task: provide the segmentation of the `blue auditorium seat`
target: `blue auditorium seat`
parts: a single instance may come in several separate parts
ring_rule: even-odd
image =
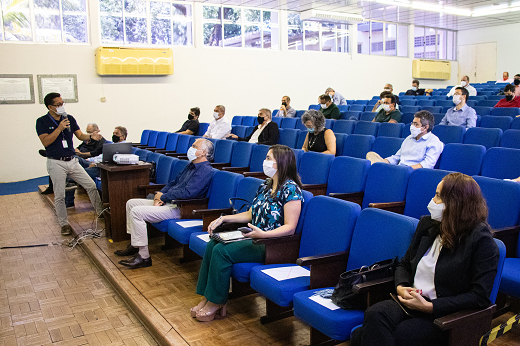
[[[436,102],[436,106],[447,107],[451,108],[454,107],[454,104],[452,100],[439,100]]]
[[[400,102],[401,106],[417,106],[417,100],[413,99],[401,99]]]
[[[260,144],[253,147],[249,169],[249,172],[263,172],[263,162],[266,158],[268,152],[270,148],[270,146],[266,145],[262,145]]]
[[[504,132],[500,142],[500,147],[502,147],[520,149],[520,130],[516,129],[509,129],[505,131]]]
[[[341,120],[336,120],[332,129],[334,133],[339,133],[352,134],[354,130],[356,123],[355,121],[351,120],[343,120],[339,119]]]
[[[140,145],[147,145],[149,138],[150,132],[153,130],[151,130],[145,129],[147,130],[143,130],[142,135],[141,133]]]
[[[335,119],[325,119],[325,128],[328,129],[332,129],[335,121]],[[301,130],[303,130],[302,128]]]
[[[342,156],[343,154],[343,149],[345,140],[348,135],[349,134],[341,133],[335,133],[336,141],[336,156]]]
[[[497,103],[499,101],[491,100],[482,100],[477,103],[478,106],[489,107],[494,107]]]
[[[494,147],[499,146],[500,140],[502,136],[503,132],[501,129],[495,128],[488,128],[476,127],[467,129],[464,139],[463,143],[468,144],[477,144],[484,145],[488,149]]]
[[[305,140],[306,137],[308,132],[307,130],[303,131],[300,131],[299,135],[298,136],[297,142],[295,146],[295,148],[300,149],[303,147]]]
[[[387,137],[401,137],[402,131],[405,125],[402,123],[390,123],[386,122],[388,123],[380,123],[377,134],[377,138],[382,136]]]
[[[414,169],[409,166],[401,165],[391,165],[379,162],[371,165],[367,175],[365,189],[363,193],[362,209],[368,208],[371,203],[382,203],[399,202],[404,201],[408,184],[409,178]]]
[[[233,150],[233,147],[237,142],[229,140],[219,140],[216,144],[214,150],[214,163],[230,163]]]
[[[282,120],[280,128],[285,129],[295,129],[297,121],[300,119],[298,118],[282,118]]]
[[[413,122],[415,112],[408,112],[406,113],[402,113],[401,117],[401,121],[400,122],[404,124],[408,124]]]
[[[466,132],[466,128],[459,126],[441,125],[437,125],[432,129],[432,133],[436,135],[444,144],[453,143],[462,143],[464,139],[464,135]],[[477,143],[468,143],[471,144],[479,144]]]
[[[232,125],[232,129],[231,133],[237,135],[237,136],[242,138],[246,137],[246,130],[248,127],[249,126],[241,125]]]
[[[421,107],[417,106],[401,106],[400,109],[401,113],[415,113],[421,110]]]
[[[349,111],[350,105],[351,104],[346,104],[348,105],[342,105],[338,106],[338,107],[340,111],[341,112],[345,112]]]
[[[278,144],[286,145],[287,146],[291,148],[295,148],[297,143],[298,137],[301,131],[291,128],[281,128],[279,131],[279,139]],[[286,119],[290,119],[292,118],[288,118]]]
[[[475,107],[471,107],[475,110],[476,114],[482,116],[486,115],[490,115],[491,113],[492,107],[476,106]]]
[[[431,96],[425,95],[420,95],[416,96],[416,99],[419,100],[430,100],[431,98]]]
[[[380,123],[376,122],[366,121],[360,121],[362,120],[358,121],[354,129],[353,135],[354,134],[358,134],[374,136],[374,138],[377,134],[377,133]]]
[[[520,117],[517,117],[513,118],[513,121],[511,125],[511,129],[516,129],[520,130]]]
[[[401,147],[404,138],[388,137],[377,137],[373,143],[371,151],[375,152],[384,158],[391,156],[397,153],[397,152]]]
[[[487,177],[499,179],[514,179],[520,177],[520,149],[497,147],[488,149],[483,160],[482,169],[480,174]]]
[[[243,116],[239,116],[237,115],[232,118],[231,126],[232,125],[242,125],[242,119],[245,117]]]
[[[377,112],[369,112],[367,111],[362,113],[359,120],[364,121],[372,121],[374,119],[377,114]]]
[[[203,136],[207,131],[209,127],[209,123],[200,122],[199,125],[198,133],[194,135],[200,136]]]
[[[353,117],[357,119],[355,120],[359,120],[360,116],[362,112],[360,111],[347,111],[345,112],[341,112],[340,115],[340,119],[346,120],[350,120],[351,117]]]
[[[418,100],[417,106],[418,105],[420,107],[432,107],[436,105],[436,100]]]
[[[497,102],[503,98],[505,98],[505,95],[491,95],[486,99],[495,101]]]
[[[318,104],[314,104],[316,105],[309,105],[308,110],[320,110],[321,106]]]
[[[468,175],[479,175],[480,173],[483,159],[487,149],[481,145],[454,143],[450,143],[445,145],[439,161],[439,169],[458,172]]]
[[[430,112],[431,113],[442,113],[443,109],[443,107],[441,106],[424,106],[422,110],[425,110]]]
[[[349,111],[353,111],[364,112],[366,107],[364,104],[354,104],[350,106]]]
[[[247,127],[253,126],[253,127],[258,124],[257,121],[257,117],[249,116],[243,116],[242,121],[242,126],[249,126]]]
[[[281,123],[283,118],[281,117],[275,117],[273,114],[272,119],[272,121],[276,123],[280,129]]]
[[[497,107],[499,108],[493,108],[491,112],[491,115],[494,116],[506,116],[515,117],[519,115],[520,115],[520,108],[512,107],[507,108],[501,107]]]
[[[156,166],[156,178],[155,182],[158,184],[168,184],[171,180],[170,181],[171,171],[174,166],[174,164],[178,159],[172,157],[164,156],[166,155],[161,155],[158,160]]]
[[[345,140],[343,151],[343,156],[349,156],[364,159],[366,158],[366,154],[371,150],[373,142],[374,142],[375,138],[374,136],[357,134],[353,134],[348,136]]]
[[[510,129],[513,118],[509,116],[501,116],[491,115],[489,116],[482,116],[481,118],[480,127],[489,128],[499,128],[503,131]]]
[[[136,148],[135,155],[138,155],[140,161],[146,161],[147,163],[147,159],[148,155],[152,153],[151,151],[138,148]]]
[[[474,107],[478,105],[478,101],[474,100],[469,100],[465,103],[470,107]]]
[[[227,170],[235,172],[239,172],[248,171],[250,165],[252,153],[254,148],[258,145],[254,143],[244,142],[238,142],[233,144],[233,149],[229,166],[227,166],[227,163],[221,164],[213,164],[215,168],[222,168],[223,170]]]
[[[364,191],[365,187],[366,179],[370,165],[370,160],[356,158],[345,156],[340,157],[336,157],[330,168],[327,186],[327,195],[334,193],[351,193]]]
[[[356,100],[355,99],[354,104],[363,105],[367,105],[368,101],[369,100]]]
[[[328,179],[330,167],[335,158],[333,155],[314,152],[304,152],[298,166],[298,172],[300,176],[302,184],[304,185],[304,189],[312,193],[316,196],[318,194],[326,194],[326,186]],[[305,185],[321,185],[311,187]]]

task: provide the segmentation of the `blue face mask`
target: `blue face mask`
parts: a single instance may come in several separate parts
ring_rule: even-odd
[[[307,128],[307,131],[309,132],[313,132],[316,130],[313,128]]]
[[[417,89],[417,87],[412,87],[411,89],[414,91],[418,90]]]

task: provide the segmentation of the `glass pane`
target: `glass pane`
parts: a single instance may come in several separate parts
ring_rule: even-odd
[[[63,27],[65,38],[64,42],[88,43],[87,28],[87,15],[63,15]]]
[[[29,4],[29,1],[6,0],[2,0],[2,5],[4,25],[5,41],[31,41],[32,39]]]
[[[242,47],[242,30],[241,25],[237,24],[224,24],[224,46],[227,47]]]
[[[399,25],[398,28],[398,56],[407,57],[408,57],[408,34],[409,26]]]
[[[122,0],[100,0],[100,12],[117,13],[121,13],[122,11]]]
[[[287,37],[288,41],[288,49],[293,50],[303,50],[303,26],[302,22],[298,13],[287,13],[287,29],[288,33]]]
[[[258,23],[262,21],[261,16],[261,12],[262,11],[258,10],[245,9],[244,12],[246,22],[251,22]],[[264,13],[264,17],[265,19],[265,15]]]
[[[203,6],[203,19],[221,19],[221,7],[213,6]]]
[[[328,23],[321,23],[321,51],[324,52],[335,52],[336,50],[336,24]]]
[[[269,49],[279,49],[279,41],[278,18],[278,11],[263,11],[263,42],[264,48]]]
[[[320,48],[319,43],[319,27],[320,23],[316,22],[306,21],[304,22],[305,36],[305,50],[308,51],[319,51]]]
[[[167,45],[171,45],[172,43],[171,23],[170,19],[162,18],[152,18],[151,23],[151,44]]]
[[[414,58],[423,58],[425,57],[424,53],[424,49],[425,43],[424,34],[425,28],[416,26],[415,28],[414,26]]]
[[[59,1],[57,0],[33,0],[35,9],[41,8],[42,9],[59,9]]]
[[[357,53],[360,54],[369,54],[369,50],[370,30],[370,22],[362,22],[357,25]]]
[[[240,20],[240,9],[234,8],[224,7],[224,20],[229,20],[233,23],[235,23]]]
[[[383,43],[384,35],[383,33],[384,23],[376,22],[371,22],[371,47],[370,54],[377,55],[382,55],[383,53]]]
[[[437,30],[437,40],[438,38],[437,45],[437,59],[446,59],[446,30]]]
[[[78,12],[86,12],[86,0],[68,0],[64,1],[62,0],[62,7],[63,11]]]
[[[203,26],[204,45],[209,46],[222,46],[222,28],[221,24],[205,23]]]
[[[337,25],[337,52],[341,52],[348,53],[349,51],[349,42],[350,44],[349,38],[350,40],[349,33],[349,25],[341,24],[342,25]]]
[[[123,21],[122,17],[118,16],[100,16],[101,28],[101,41],[104,43],[123,43]]]
[[[125,23],[126,41],[129,43],[139,43],[143,44],[147,43],[147,22],[146,18],[126,17],[125,19]]]
[[[385,37],[385,55],[393,56],[397,56],[397,51],[396,47],[397,43],[397,25],[395,24],[386,24]]]
[[[456,32],[451,31],[447,31],[447,59],[450,60],[456,60]]]
[[[424,57],[430,59],[435,59],[436,57],[436,29],[432,28],[425,28],[425,52]]]
[[[179,4],[172,4],[173,10],[173,16],[176,17],[182,17],[191,19],[192,17],[192,6],[188,4],[189,5]]]
[[[152,17],[153,18],[159,16],[166,16],[170,17],[171,11],[170,3],[164,2],[159,2],[151,1],[150,4],[150,13]]]
[[[44,14],[46,15],[37,14],[35,15],[36,33],[36,41],[43,42],[62,42],[61,33],[61,20],[59,14],[56,15],[52,14]]]
[[[248,25],[246,26],[245,27],[245,47],[248,48],[262,48],[261,35],[260,26]]]
[[[3,25],[2,16],[0,16],[0,41],[3,41]],[[1,4],[0,2],[0,6],[1,8]]]
[[[189,45],[189,46],[193,45],[192,21],[178,22],[174,21],[173,23],[174,41],[174,45]]]
[[[135,15],[146,15],[146,1],[142,0],[125,0],[125,13]]]

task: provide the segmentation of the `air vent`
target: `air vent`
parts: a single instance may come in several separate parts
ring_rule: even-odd
[[[306,20],[324,22],[347,23],[351,22],[352,23],[362,22],[364,18],[360,15],[345,13],[334,12],[314,10],[307,10],[309,11],[304,11],[300,13],[300,20]]]

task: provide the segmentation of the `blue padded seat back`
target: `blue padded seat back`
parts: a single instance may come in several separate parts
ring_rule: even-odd
[[[377,114],[377,112],[366,111],[362,113],[359,120],[363,121],[367,121],[371,122],[375,117]]]
[[[505,259],[506,257],[506,247],[504,243],[500,240],[498,239],[494,239],[496,244],[497,244],[499,251],[499,261],[497,267],[497,272],[494,281],[494,283],[492,291],[490,295],[490,300],[493,305],[496,301],[497,296],[500,286],[501,279],[503,271]]]
[[[295,148],[297,143],[298,137],[300,133],[300,130],[297,130],[293,128],[289,129],[290,128],[281,128],[279,131],[279,139],[278,143],[284,145],[288,146],[290,148]],[[293,119],[291,118],[285,118],[288,119]]]
[[[282,117],[278,117],[274,116],[274,114],[272,115],[272,119],[271,121],[275,122],[278,126],[279,127],[281,126],[281,122],[283,118]]]
[[[343,133],[337,133],[335,134],[336,140],[336,156],[341,156],[343,152],[343,148],[345,140],[348,135]]]
[[[178,136],[177,144],[176,153],[180,153],[185,154],[189,148],[189,143],[192,136],[182,134]]]
[[[248,127],[249,126],[239,125],[232,125],[232,128],[231,133],[237,135],[237,136],[242,138],[246,137],[246,130]]]
[[[370,135],[376,137],[377,133],[380,123],[376,122],[366,121],[358,121],[354,129],[354,134]]]
[[[415,98],[418,100],[430,100],[431,98],[431,96],[425,95],[417,95]]]
[[[294,153],[297,167],[298,170],[300,163],[302,157],[305,152],[304,150],[300,149],[292,149],[293,153]]]
[[[513,148],[520,149],[520,130],[514,129],[509,129],[505,131],[504,132],[502,138],[501,137],[500,147]]]
[[[255,143],[242,142],[238,142],[234,145],[231,160],[231,167],[249,167],[252,153],[253,149],[256,145]]]
[[[300,149],[302,148],[305,141],[306,136],[308,131],[306,130],[304,131],[300,131],[299,135],[298,136],[297,142],[295,146],[295,148]]]
[[[446,107],[454,107],[454,104],[452,100],[438,100],[436,104],[437,106]]]
[[[440,169],[458,172],[469,175],[476,175],[480,174],[483,159],[487,149],[482,145],[450,143],[445,145],[439,161],[439,167]]]
[[[159,131],[151,131],[149,137],[147,145],[149,147],[155,147],[157,140],[158,134],[159,136]]]
[[[378,153],[381,157],[385,158],[393,155],[397,153],[397,152],[401,147],[404,138],[386,137],[377,137],[374,141],[371,151]]]
[[[298,130],[307,132],[307,128],[301,121],[297,121],[296,125],[296,129]]]
[[[356,100],[353,102],[356,106],[358,104],[363,105],[367,105],[368,101],[369,100]]]
[[[453,143],[462,143],[464,138],[464,134],[466,133],[466,129],[461,126],[437,125],[432,129],[432,133],[436,135],[444,144]],[[469,143],[472,144],[479,144],[477,143]]]
[[[135,151],[139,148],[133,147],[131,149],[131,153],[134,154],[137,152]]]
[[[357,134],[353,134],[348,136],[345,140],[343,151],[343,156],[348,156],[360,158],[365,159],[367,153],[371,150],[373,142],[374,142],[375,138],[374,136]]]
[[[350,107],[350,105],[348,104],[346,105],[342,105],[338,106],[338,107],[340,111],[341,112],[345,112],[349,111]],[[321,107],[317,109],[315,110],[319,110],[322,107],[320,105],[316,105],[319,107]]]
[[[232,119],[231,125],[242,125],[243,116],[234,116]]]
[[[479,185],[483,195],[487,202],[489,213],[488,218],[488,222],[493,229],[497,229],[505,227],[510,227],[519,225],[520,207],[520,184],[516,182],[479,176],[472,176]]]
[[[155,148],[161,149],[165,149],[166,143],[168,136],[171,133],[167,132],[159,132],[156,143]]]
[[[190,139],[188,144],[188,148],[192,147],[192,146],[197,139],[202,138],[198,136],[190,136]]]
[[[332,163],[329,173],[327,188],[327,194],[334,193],[348,193],[364,191],[366,179],[370,165],[370,160],[355,158],[346,156],[336,157],[336,158]]]
[[[356,123],[354,120],[343,120],[339,119],[341,120],[336,120],[333,127],[333,132],[338,133],[352,134],[354,130]]]
[[[491,115],[494,116],[506,116],[515,117],[518,115],[520,115],[520,108],[514,107],[510,107],[506,108],[502,107],[497,107],[499,108],[493,108],[491,112]]]
[[[242,126],[255,126],[255,122],[257,119],[256,117],[248,116],[244,116],[242,119]]]
[[[328,129],[332,129],[335,121],[335,119],[325,119],[325,128]]]
[[[514,179],[520,176],[520,149],[496,147],[494,148],[490,148],[486,153],[483,160],[481,175],[492,178],[501,179]]]
[[[206,133],[208,129],[210,124],[208,123],[201,122],[200,124],[199,122],[199,127],[198,131],[196,135],[198,136],[202,136]]]
[[[239,181],[236,192],[235,197],[238,199],[230,200],[232,207],[239,212],[244,212],[248,210],[251,206],[253,200],[260,186],[264,181],[260,179],[251,177],[245,177]]]
[[[406,202],[404,211],[404,215],[410,216],[418,219],[422,216],[426,215],[430,215],[427,206],[432,198],[435,196],[437,186],[446,175],[453,172],[437,169],[427,169],[421,168],[413,171],[408,182],[408,186],[406,196]]]
[[[435,104],[436,100],[418,100],[418,106],[423,107],[431,107],[435,106]]]
[[[386,122],[384,123],[380,123],[377,134],[377,138],[382,136],[387,137],[397,137],[397,138],[401,137],[402,131],[404,127],[404,123],[390,123]]]
[[[320,110],[321,106],[317,104],[315,105],[309,105],[308,110]]]
[[[354,104],[350,106],[349,111],[351,111],[364,112],[367,106],[360,104]]]
[[[265,159],[270,148],[270,146],[266,145],[256,145],[253,149],[251,157],[250,166],[250,172],[262,172],[263,170],[263,162]]]
[[[300,176],[302,184],[326,184],[329,176],[330,167],[335,157],[333,155],[314,152],[305,152],[302,156],[301,160],[298,167],[298,172]]]
[[[161,156],[165,156],[163,154],[157,153],[152,152],[152,153],[148,155],[147,160],[147,162],[155,162],[157,164]]]
[[[165,150],[170,151],[175,151],[177,147],[177,145],[179,134],[177,133],[170,133],[167,138],[165,149]]]
[[[512,124],[511,125],[511,129],[516,129],[520,130],[520,117],[515,117],[513,120]]]
[[[149,137],[151,130],[143,130],[141,137],[140,144],[143,145],[147,145]]]
[[[491,114],[492,107],[474,106],[476,107],[472,107],[475,111],[477,115],[482,115],[480,116],[489,115]]]
[[[227,140],[219,140],[216,145],[214,149],[214,162],[217,163],[229,163],[231,160],[231,158],[233,150],[233,146],[236,142],[235,141]]]
[[[417,106],[417,100],[413,99],[401,99],[400,102],[402,106]]]
[[[296,124],[299,119],[300,118],[282,118],[281,125],[280,127],[284,129],[294,129],[296,128]]]
[[[152,152],[150,151],[138,148],[136,148],[136,150],[134,154],[139,156],[139,160],[142,161],[146,161],[147,163],[147,156]]]
[[[170,178],[172,167],[176,159],[175,158],[162,155],[157,163],[156,168],[156,183],[159,184],[167,184],[170,182]]]
[[[411,112],[412,113],[408,112],[409,113],[402,113],[401,117],[401,121],[400,122],[404,124],[409,124],[413,122],[414,116],[415,113]]]
[[[208,209],[229,208],[229,199],[235,196],[235,194],[238,184],[243,177],[243,175],[236,173],[224,171],[216,171],[213,175],[210,187],[208,193],[209,200],[208,203]]]
[[[390,165],[386,163],[373,163],[368,172],[364,194],[362,208],[367,208],[370,203],[399,202],[405,200],[406,192],[409,178],[413,170],[411,167],[402,165]]]
[[[502,136],[503,132],[501,129],[495,128],[486,128],[476,127],[474,128],[469,128],[466,132],[463,143],[468,144],[477,144],[484,145],[487,149],[499,146],[500,140]]]
[[[497,104],[498,100],[479,100],[477,104],[478,106],[487,107],[493,107]]]
[[[340,113],[340,119],[345,120],[353,120],[352,117],[356,119],[358,121],[362,112],[360,111],[346,111]]]
[[[418,223],[418,219],[398,214],[380,209],[368,208],[361,211],[354,229],[347,266],[347,271],[388,259],[396,257],[402,258],[405,254],[410,244]]]
[[[481,118],[480,127],[489,128],[499,128],[503,131],[510,129],[513,118],[509,116],[482,116]]]
[[[305,111],[306,110],[297,110],[295,116],[296,119],[302,119],[300,118],[304,115]]]
[[[302,189],[303,201],[301,206],[301,210],[297,226],[295,231],[295,235],[301,233],[303,228],[304,216],[306,212],[308,206],[308,202],[315,197],[314,196],[314,195],[310,192]]]
[[[400,109],[401,113],[415,113],[421,110],[421,107],[417,106],[401,106]]]
[[[169,182],[170,182],[176,179],[177,177],[184,169],[190,162],[187,160],[177,160],[172,164],[172,168],[170,172]]]
[[[305,210],[305,215],[303,216],[302,233],[300,245],[299,257],[313,256],[342,251],[349,249],[354,226],[361,209],[359,205],[354,203],[326,196],[314,196],[307,204]]]

